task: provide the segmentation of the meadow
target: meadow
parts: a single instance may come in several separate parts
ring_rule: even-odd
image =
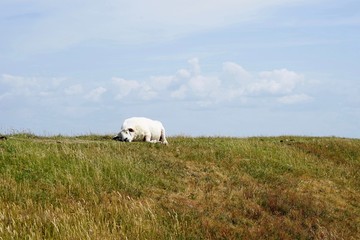
[[[20,133],[8,135],[0,140],[0,239],[217,239],[360,239],[360,140],[330,137],[307,137],[291,136],[238,138],[216,137],[168,137],[169,146],[146,143],[124,143],[111,140],[110,136],[91,135],[72,137],[60,136],[42,137],[29,134]]]

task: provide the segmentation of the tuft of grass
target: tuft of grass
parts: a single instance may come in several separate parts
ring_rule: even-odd
[[[300,137],[293,136],[242,138],[204,137],[195,138],[185,137],[169,137],[170,145],[139,143],[127,143],[112,141],[110,136],[91,135],[71,137],[61,136],[41,137],[30,134],[18,133],[8,135],[0,143],[0,239],[7,239],[294,239],[360,239],[360,205],[358,200],[360,196],[360,140],[356,139]]]

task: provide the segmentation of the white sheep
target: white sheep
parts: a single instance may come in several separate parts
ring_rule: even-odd
[[[155,143],[160,142],[167,145],[168,143],[165,136],[165,130],[162,123],[158,121],[147,118],[141,117],[133,117],[125,120],[121,128],[121,131],[112,139],[127,142],[138,141],[142,141]]]

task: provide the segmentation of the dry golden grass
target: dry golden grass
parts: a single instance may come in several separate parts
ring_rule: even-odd
[[[360,140],[352,139],[296,137],[242,138],[206,138],[170,137],[170,146],[142,143],[124,143],[113,141],[109,136],[51,137],[39,137],[29,134],[13,134],[0,142],[0,239],[360,239]]]

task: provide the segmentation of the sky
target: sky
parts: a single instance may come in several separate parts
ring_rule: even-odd
[[[125,118],[139,116],[161,120],[169,136],[227,136],[236,137],[293,135],[306,136],[334,136],[360,139],[360,2],[356,0],[156,0],[149,1],[141,0],[125,1],[121,0],[0,0],[0,133],[28,132],[44,136],[59,135],[116,134]]]

